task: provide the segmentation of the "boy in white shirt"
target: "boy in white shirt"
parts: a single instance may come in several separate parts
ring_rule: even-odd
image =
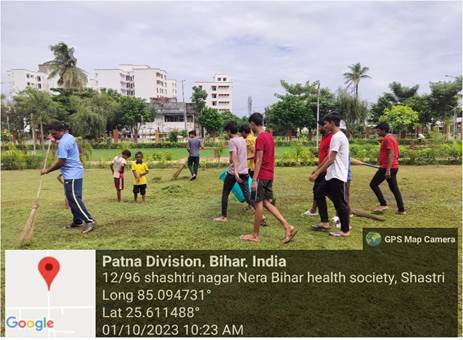
[[[131,157],[131,153],[129,150],[125,150],[119,155],[114,157],[110,165],[110,167],[114,180],[115,187],[117,192],[117,198],[118,202],[121,202],[121,193],[124,188],[124,171],[127,159]]]
[[[316,170],[310,178],[312,182],[322,173],[326,170],[325,182],[326,180],[326,194],[334,204],[336,211],[341,223],[341,231],[337,232],[330,232],[330,236],[341,237],[346,237],[350,235],[349,226],[350,223],[349,218],[350,211],[346,196],[346,185],[348,177],[349,159],[349,142],[346,136],[339,128],[341,118],[336,114],[329,114],[323,118],[324,128],[332,133],[332,138],[330,143],[329,154],[325,159],[321,166]]]

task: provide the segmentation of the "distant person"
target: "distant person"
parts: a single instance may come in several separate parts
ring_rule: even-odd
[[[96,222],[87,209],[82,199],[82,194],[83,176],[84,170],[79,157],[79,149],[75,139],[65,128],[63,122],[54,122],[48,126],[49,132],[55,140],[59,140],[57,151],[57,161],[49,168],[41,170],[41,176],[59,169],[63,177],[65,194],[70,206],[73,217],[73,222],[66,228],[76,228],[83,227],[82,233],[89,233],[95,228]]]
[[[137,152],[135,155],[135,161],[131,165],[131,169],[134,176],[133,188],[134,200],[137,203],[138,194],[140,194],[142,198],[142,202],[145,202],[145,198],[147,185],[147,180],[146,176],[149,172],[148,166],[143,160],[143,156],[142,152]]]
[[[318,230],[324,230],[330,228],[325,191],[325,178],[326,172],[322,172],[316,179],[313,186],[313,201],[311,209],[310,209],[303,214],[309,216],[320,216],[320,221],[321,222],[311,227]],[[320,133],[322,136],[318,149],[318,166],[313,170],[312,174],[314,174],[323,164],[329,153],[330,144],[332,136],[331,132],[325,129],[323,120],[321,119],[318,123]],[[318,209],[318,215],[317,212],[317,207]]]
[[[374,212],[379,213],[383,213],[388,209],[388,205],[379,187],[379,186],[385,179],[389,186],[389,187],[395,198],[398,210],[397,214],[402,215],[406,214],[402,197],[397,182],[397,175],[399,168],[399,148],[398,143],[394,136],[390,133],[390,129],[388,123],[381,122],[375,127],[378,136],[382,138],[379,154],[378,156],[379,168],[370,183],[371,188],[375,194],[380,204],[380,206],[375,209]]]
[[[228,222],[227,216],[228,202],[229,195],[236,182],[238,183],[243,193],[245,200],[251,208],[253,205],[250,200],[249,186],[248,182],[249,178],[247,163],[247,154],[246,143],[244,139],[237,135],[238,131],[238,128],[235,122],[230,122],[225,125],[224,129],[227,133],[229,138],[228,145],[230,163],[228,171],[224,180],[221,203],[222,205],[222,211],[221,216],[214,219],[217,222]]]
[[[110,167],[114,180],[114,184],[116,189],[118,202],[121,202],[122,198],[121,194],[124,187],[124,175],[125,167],[127,163],[127,159],[129,159],[132,153],[128,150],[124,150],[120,155],[114,157],[111,162]]]
[[[346,136],[339,128],[341,118],[336,114],[329,114],[323,118],[325,129],[333,134],[330,144],[330,153],[323,163],[312,175],[309,179],[313,182],[326,171],[325,180],[325,192],[334,205],[341,224],[341,231],[331,232],[328,235],[336,237],[346,237],[350,235],[350,211],[346,197],[346,185],[348,177],[349,157],[349,142]]]
[[[200,138],[196,137],[196,131],[192,129],[189,133],[189,138],[187,144],[187,149],[189,154],[188,161],[188,167],[190,171],[191,175],[191,180],[195,180],[197,177],[200,159],[200,149],[205,149]]]
[[[258,135],[256,139],[255,158],[255,170],[251,188],[255,193],[255,222],[252,234],[241,235],[240,239],[244,241],[249,241],[258,242],[260,239],[260,227],[263,222],[263,211],[264,207],[281,223],[285,230],[285,236],[282,243],[288,243],[293,239],[297,232],[295,228],[288,223],[278,209],[272,204],[273,198],[274,160],[275,162],[275,148],[272,135],[264,130],[263,125],[264,119],[262,114],[255,112],[249,118],[250,126],[254,134]]]

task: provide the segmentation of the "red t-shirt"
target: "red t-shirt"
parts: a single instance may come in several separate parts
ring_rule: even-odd
[[[329,149],[332,136],[333,136],[332,133],[330,133],[326,136],[322,136],[322,138],[319,144],[318,159],[318,165],[320,165],[325,159],[328,155],[329,153]]]
[[[263,156],[262,163],[257,179],[264,180],[273,180],[274,174],[274,143],[272,135],[269,132],[263,131],[258,136],[256,139],[256,145],[255,147],[256,155],[254,160],[256,163],[257,151],[263,151]]]
[[[378,159],[379,164],[380,168],[388,168],[388,155],[387,157],[388,150],[392,150],[394,154],[391,168],[395,169],[400,167],[398,162],[399,154],[398,142],[393,135],[389,133],[383,139],[381,143]]]

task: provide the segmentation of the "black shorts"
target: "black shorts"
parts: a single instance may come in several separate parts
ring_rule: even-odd
[[[147,185],[145,184],[141,185],[134,185],[133,188],[133,193],[136,194],[140,193],[143,197],[146,193],[146,189]]]
[[[255,195],[255,202],[261,202],[265,200],[273,200],[273,180],[257,180],[257,187]]]

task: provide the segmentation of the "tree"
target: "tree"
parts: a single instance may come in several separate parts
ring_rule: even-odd
[[[135,142],[137,141],[138,135],[138,131],[141,124],[147,121],[153,121],[155,114],[155,109],[151,107],[141,98],[135,97],[121,96],[119,100],[120,108],[120,113],[122,124],[130,129]]]
[[[80,136],[86,139],[94,139],[99,137],[105,132],[107,119],[105,115],[101,112],[94,106],[90,100],[78,100],[76,107],[76,113],[73,114],[70,121],[70,126],[73,132],[78,136]]]
[[[207,93],[205,90],[198,86],[193,86],[193,90],[191,99],[194,106],[195,110],[198,114],[206,107],[206,103]]]
[[[389,84],[389,88],[391,89],[392,93],[385,93],[386,96],[392,104],[404,104],[407,100],[408,99],[413,97],[417,95],[417,90],[418,92],[419,85],[417,85],[410,87],[404,86],[402,85],[398,82],[393,82]]]
[[[367,67],[362,67],[360,63],[357,63],[349,66],[350,72],[347,72],[343,74],[345,79],[345,82],[347,86],[347,88],[353,88],[354,96],[357,102],[359,90],[359,84],[362,79],[371,78],[367,73],[370,69]]]
[[[51,71],[48,77],[49,79],[59,75],[58,85],[64,88],[82,88],[86,86],[88,80],[84,71],[77,67],[77,60],[74,56],[74,48],[69,48],[64,42],[60,42],[55,45],[51,45],[50,48],[54,55],[54,59],[47,62],[44,64],[50,67]]]
[[[415,127],[419,120],[418,113],[409,107],[404,105],[395,105],[390,108],[387,108],[384,113],[380,118],[380,120],[388,123],[393,129],[397,129],[401,132],[405,132],[408,129]]]
[[[213,108],[208,108],[206,107],[201,110],[198,117],[198,120],[202,127],[204,127],[209,134],[215,139],[216,134],[221,131],[224,122],[223,118],[224,118],[222,114],[217,110]]]
[[[309,126],[310,116],[307,111],[307,106],[301,98],[294,96],[288,95],[281,98],[281,100],[267,108],[265,112],[266,122],[267,126],[271,128],[275,134],[285,133],[288,137],[296,134],[299,129]]]
[[[448,138],[450,133],[451,118],[455,113],[459,106],[458,101],[458,93],[462,91],[462,77],[458,77],[455,81],[448,81],[430,82],[430,86],[431,92],[430,97],[430,101],[432,109],[436,114],[435,118],[441,120],[445,122],[445,133]]]
[[[428,123],[432,121],[432,111],[430,99],[430,95],[416,95],[409,98],[404,101],[404,104],[408,106],[418,113],[418,120],[422,127],[425,127]]]
[[[344,89],[339,89],[337,93],[336,100],[336,105],[337,109],[346,122],[349,131],[353,131],[360,132],[364,127],[365,121],[367,117],[369,112],[368,108],[368,104],[366,101],[362,101],[356,102],[355,98],[349,93]]]
[[[34,143],[35,146],[35,130],[38,126],[40,130],[40,135],[42,151],[44,153],[44,125],[55,119],[56,120],[57,106],[48,93],[32,88],[27,88],[20,92],[19,95],[14,97],[14,110],[24,117],[30,117],[29,121],[33,135]]]

